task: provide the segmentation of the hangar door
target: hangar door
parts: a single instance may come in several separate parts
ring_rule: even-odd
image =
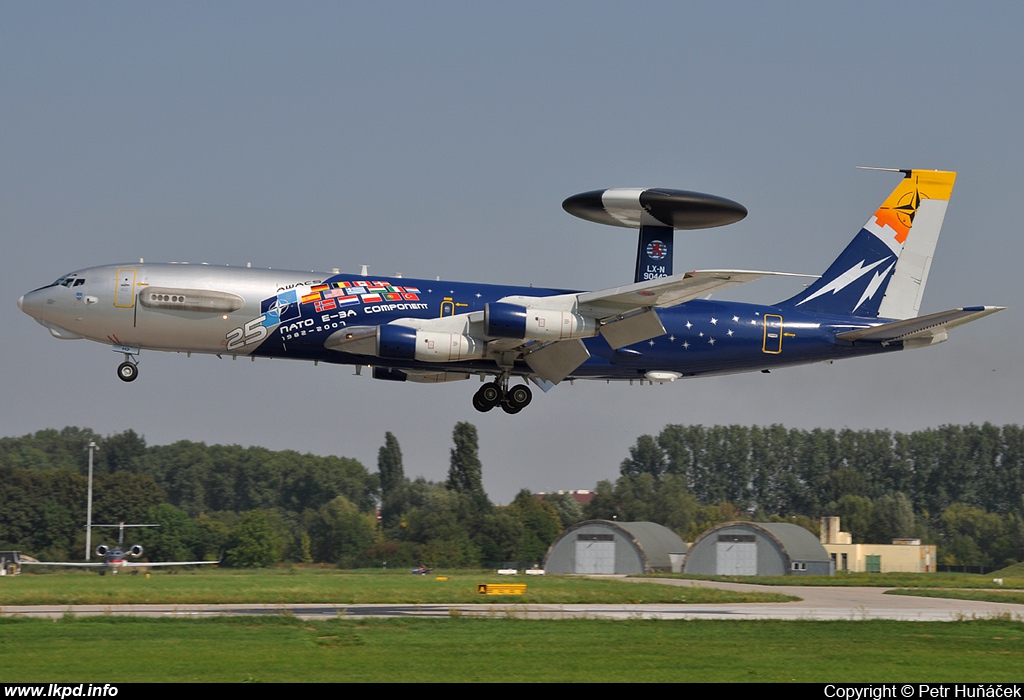
[[[577,574],[615,574],[615,547],[614,536],[610,534],[579,534],[576,541],[575,566]]]
[[[716,545],[716,575],[757,575],[757,547],[754,535],[733,535],[719,535]]]

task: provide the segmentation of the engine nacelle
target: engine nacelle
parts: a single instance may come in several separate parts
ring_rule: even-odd
[[[143,551],[143,546],[136,544],[131,546],[131,547],[128,551],[130,555],[134,557],[138,557],[142,555]]]
[[[468,380],[471,374],[460,372],[425,370],[404,370],[375,366],[372,370],[372,377],[379,380],[421,383],[441,383],[455,381]]]
[[[98,556],[103,557],[110,551],[108,546],[104,544],[100,544],[96,547],[95,552]]]
[[[597,320],[574,312],[528,307],[501,302],[485,304],[484,321],[485,333],[489,336],[505,338],[550,341],[566,340],[593,337],[599,333],[600,328]]]
[[[482,358],[486,350],[485,344],[468,335],[429,331],[393,324],[387,324],[377,328],[376,343],[376,352],[379,357],[390,359],[415,360],[426,362],[451,362]]]

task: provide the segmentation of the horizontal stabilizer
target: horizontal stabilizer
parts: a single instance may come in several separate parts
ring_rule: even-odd
[[[959,326],[1000,311],[1007,307],[991,306],[979,306],[954,309],[923,316],[845,332],[837,334],[836,339],[851,342],[868,342],[886,345],[897,341],[913,341],[915,345],[928,345],[944,341],[949,329]]]

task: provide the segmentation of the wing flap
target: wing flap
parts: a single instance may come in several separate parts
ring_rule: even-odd
[[[612,349],[617,349],[655,337],[665,334],[666,330],[657,313],[654,309],[648,309],[613,322],[604,323],[601,328],[601,334]]]
[[[551,343],[543,346],[525,355],[524,360],[537,376],[544,380],[553,384],[557,384],[591,356],[581,340],[571,340]]]

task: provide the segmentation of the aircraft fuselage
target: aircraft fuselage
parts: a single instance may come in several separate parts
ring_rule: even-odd
[[[393,359],[326,348],[327,340],[348,328],[378,326],[397,320],[428,319],[482,312],[487,304],[515,296],[546,297],[572,293],[566,290],[333,273],[301,272],[183,264],[125,264],[85,268],[23,296],[18,306],[60,338],[83,338],[129,350],[152,350],[284,358],[440,372],[496,374],[501,370],[492,358],[483,357],[451,362]],[[802,313],[791,308],[721,301],[695,300],[657,311],[666,333],[616,350],[600,336],[582,339],[591,357],[571,373],[570,378],[644,380],[652,372],[673,372],[683,377],[758,370],[900,349],[900,344],[858,346],[835,340],[835,333],[879,324],[881,320]],[[517,362],[511,374],[530,375],[528,367]]]

